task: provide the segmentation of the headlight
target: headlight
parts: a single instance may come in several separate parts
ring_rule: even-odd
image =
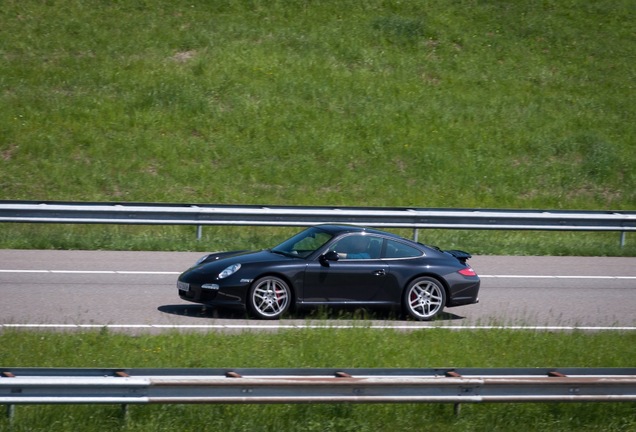
[[[195,265],[197,265],[201,263],[206,259],[208,258],[209,254],[207,255],[205,255],[200,258],[196,261]]]
[[[218,278],[221,279],[228,277],[236,272],[241,268],[241,264],[234,264],[226,268],[221,272],[219,273]]]

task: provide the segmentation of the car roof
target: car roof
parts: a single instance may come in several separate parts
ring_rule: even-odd
[[[395,234],[371,228],[361,226],[340,224],[322,224],[320,225],[316,225],[316,227],[329,232],[335,235],[343,233],[363,232],[367,232],[371,233],[380,234],[397,238],[402,238]]]

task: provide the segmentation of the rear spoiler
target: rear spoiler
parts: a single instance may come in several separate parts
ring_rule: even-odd
[[[457,259],[463,264],[467,264],[465,262],[473,256],[469,253],[464,251],[458,250],[447,250],[443,251],[451,255]]]

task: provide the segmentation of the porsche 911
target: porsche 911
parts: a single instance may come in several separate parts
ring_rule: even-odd
[[[293,308],[317,307],[396,308],[416,320],[433,320],[446,308],[477,303],[480,284],[480,278],[467,262],[471,255],[461,250],[443,250],[375,229],[343,225],[317,225],[306,229],[274,247],[266,250],[221,252],[205,255],[192,267],[181,274],[176,282],[180,299],[217,307],[240,307],[259,319],[278,319]]]

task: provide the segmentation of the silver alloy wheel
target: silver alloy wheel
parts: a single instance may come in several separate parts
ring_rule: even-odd
[[[405,291],[404,304],[407,311],[412,317],[418,320],[431,320],[444,309],[446,298],[446,294],[444,288],[438,280],[428,277],[421,277],[412,282]]]
[[[257,280],[251,288],[248,300],[250,310],[260,318],[267,319],[277,319],[288,310],[291,302],[291,292],[287,283],[281,279],[273,276],[268,276]]]

